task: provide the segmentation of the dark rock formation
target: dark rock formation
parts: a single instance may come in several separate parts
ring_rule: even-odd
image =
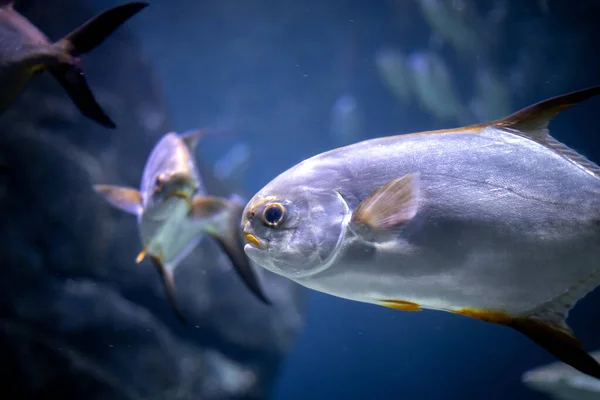
[[[16,103],[0,117],[0,249],[3,277],[0,281],[0,344],[2,376],[0,399],[263,399],[302,322],[302,301],[299,287],[289,281],[262,270],[263,283],[275,306],[265,307],[245,288],[218,247],[209,238],[176,270],[178,301],[191,326],[182,326],[168,307],[158,275],[147,260],[137,266],[134,260],[141,247],[134,217],[110,208],[90,188],[95,182],[138,186],[145,160],[158,137],[169,130],[170,123],[157,82],[152,80],[152,70],[125,26],[83,59],[83,64],[89,84],[100,102],[119,127],[112,132],[83,117],[48,73],[37,76]],[[53,39],[60,38],[93,14],[83,0],[19,1],[17,7]],[[221,195],[231,192],[212,177],[210,169],[202,167],[208,190]]]

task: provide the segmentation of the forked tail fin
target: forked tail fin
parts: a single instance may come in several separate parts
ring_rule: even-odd
[[[55,45],[68,53],[73,57],[77,57],[88,52],[101,43],[117,28],[148,5],[148,3],[136,2],[113,7],[94,17],[59,41]],[[49,66],[49,70],[66,91],[74,103],[85,116],[108,128],[116,128],[115,123],[110,119],[97,102],[87,83],[82,70],[78,63],[63,63],[56,65]]]

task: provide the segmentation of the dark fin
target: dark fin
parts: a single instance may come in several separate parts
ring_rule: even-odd
[[[563,318],[560,314],[559,307],[553,312],[544,312],[543,319],[534,314],[526,317],[514,317],[502,312],[481,310],[465,309],[453,311],[455,313],[502,325],[508,326],[522,333],[563,362],[588,375],[600,379],[600,364],[584,350],[581,344],[564,322]]]
[[[148,255],[148,257],[159,274],[163,283],[165,289],[165,293],[168,301],[176,316],[183,324],[188,324],[188,322],[181,311],[176,300],[174,279],[172,275],[165,267],[160,257],[153,255]]]
[[[148,3],[136,2],[117,6],[106,11],[93,18],[56,43],[57,48],[65,49],[73,58],[88,52],[98,45],[118,27],[142,9],[146,7]],[[116,125],[106,114],[97,102],[86,81],[83,72],[76,62],[62,62],[57,65],[49,66],[50,71],[67,92],[74,103],[85,116],[108,128],[115,129]]]
[[[390,231],[403,225],[413,219],[418,211],[420,192],[420,184],[419,173],[415,174],[409,174],[391,181],[372,192],[368,197],[359,203],[352,215],[351,223],[356,227],[365,227],[370,231],[381,232]]]
[[[132,3],[123,4],[109,9],[92,18],[62,39],[57,44],[67,50],[72,56],[77,57],[90,51],[101,43],[121,25],[132,17],[150,4],[144,2],[130,2]]]
[[[209,228],[205,229],[206,232],[216,239],[220,246],[229,258],[234,268],[238,275],[249,289],[265,304],[270,305],[271,303],[262,290],[259,280],[254,271],[249,259],[243,249],[244,245],[242,239],[240,229],[240,223],[244,207],[238,203],[221,198],[209,196],[196,196],[193,200],[193,206],[191,212],[191,217],[200,220],[212,220]]]
[[[48,68],[52,74],[66,91],[73,102],[83,115],[108,128],[115,129],[116,125],[106,114],[97,102],[86,81],[82,70],[77,66],[66,64],[60,64]]]
[[[142,211],[142,198],[141,194],[138,190],[126,187],[107,185],[94,185],[93,188],[97,193],[103,196],[106,201],[114,207],[129,213],[139,215]]]
[[[583,156],[550,136],[548,128],[549,122],[562,111],[576,104],[595,96],[600,95],[600,86],[593,87],[554,97],[537,103],[502,119],[492,122],[491,125],[517,131],[516,133],[531,139],[554,150],[577,165],[600,177],[600,167]]]
[[[581,344],[568,327],[559,325],[553,325],[544,321],[533,319],[535,318],[517,318],[507,325],[526,335],[536,343],[548,351],[560,360],[581,372],[596,378],[600,380],[600,364],[589,354],[584,349]]]
[[[179,135],[189,149],[193,152],[195,149],[199,141],[205,136],[211,134],[218,132],[216,130],[204,129],[198,129],[196,130],[190,130],[183,133]]]
[[[379,304],[385,307],[392,308],[397,310],[414,312],[417,311],[421,311],[421,308],[419,304],[413,302],[401,300],[378,300]]]

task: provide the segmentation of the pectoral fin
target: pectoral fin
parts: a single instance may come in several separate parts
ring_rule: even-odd
[[[244,206],[234,201],[231,201],[221,198],[209,196],[196,196],[193,200],[193,205],[190,215],[194,219],[205,224],[204,231],[212,236],[217,241],[224,252],[226,253],[238,275],[249,289],[265,304],[272,304],[265,295],[250,262],[243,249],[244,245],[242,239],[240,229],[240,222]]]
[[[369,232],[382,232],[391,231],[402,226],[413,219],[418,211],[420,192],[420,183],[419,174],[409,174],[399,178],[395,179],[382,186],[373,192],[357,206],[353,213],[351,222],[355,229],[355,232],[363,232],[365,227]]]
[[[139,215],[142,211],[142,197],[139,191],[132,188],[108,185],[94,185],[93,187],[96,192],[103,196],[106,201],[114,207],[129,213]]]
[[[165,293],[168,301],[176,316],[183,324],[187,324],[187,321],[180,310],[176,300],[174,279],[172,273],[166,268],[162,259],[160,256],[152,255],[148,255],[148,257],[159,274],[163,283],[165,289]]]

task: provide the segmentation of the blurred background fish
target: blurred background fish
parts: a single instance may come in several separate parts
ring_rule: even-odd
[[[474,92],[473,97],[469,102],[468,107],[478,122],[491,121],[510,114],[513,110],[511,106],[511,97],[510,88],[506,82],[491,68],[482,68],[477,69],[474,79]]]
[[[230,150],[216,161],[214,165],[214,172],[217,178],[236,186],[240,186],[247,176],[251,154],[251,147],[246,143],[241,142],[235,144]]]
[[[90,51],[110,35],[113,31],[148,5],[142,2],[124,4],[107,10],[88,21],[56,43],[51,43],[43,33],[13,8],[13,1],[3,0],[0,4],[0,84],[3,89],[0,98],[0,108],[6,108],[25,88],[31,77],[47,68],[67,92],[74,103],[84,115],[109,128],[116,128],[115,124],[105,113],[95,99],[87,84],[80,66],[79,56]]]
[[[455,84],[454,77],[441,57],[432,51],[425,50],[412,53],[408,56],[407,64],[411,72],[413,86],[415,95],[422,108],[430,113],[435,117],[441,120],[452,121],[465,125],[473,121]]]
[[[229,259],[238,275],[253,293],[264,303],[269,304],[249,261],[243,252],[243,248],[238,229],[238,222],[244,204],[218,197],[208,195],[201,180],[194,155],[198,141],[206,134],[206,130],[195,130],[179,135],[173,132],[166,133],[154,147],[145,165],[140,190],[128,187],[98,184],[93,189],[115,208],[137,216],[143,248],[136,260],[137,264],[148,257],[163,281],[168,301],[178,318],[183,322],[187,322],[176,301],[175,286],[175,270],[190,253],[194,250],[206,235],[213,237],[219,244]]]
[[[347,93],[339,96],[334,102],[331,113],[331,131],[336,144],[341,146],[359,141],[364,129],[364,123],[358,102],[355,96]]]
[[[580,372],[573,368],[561,362],[555,362],[529,370],[522,375],[522,382],[529,388],[535,391],[543,393],[549,398],[556,400],[596,400],[600,399],[600,380],[589,376]],[[596,351],[590,353],[595,360],[600,361],[600,351]]]
[[[472,10],[472,4],[467,0],[417,0],[423,16],[432,29],[432,36],[437,37],[434,41],[447,42],[459,52],[469,54],[474,54],[480,51],[483,47],[483,38],[478,35],[476,30],[471,26],[477,16]]]
[[[406,62],[406,58],[399,49],[389,47],[385,47],[377,51],[375,58],[375,63],[381,80],[395,97],[397,101],[405,105],[411,100],[411,84],[412,78]]]

